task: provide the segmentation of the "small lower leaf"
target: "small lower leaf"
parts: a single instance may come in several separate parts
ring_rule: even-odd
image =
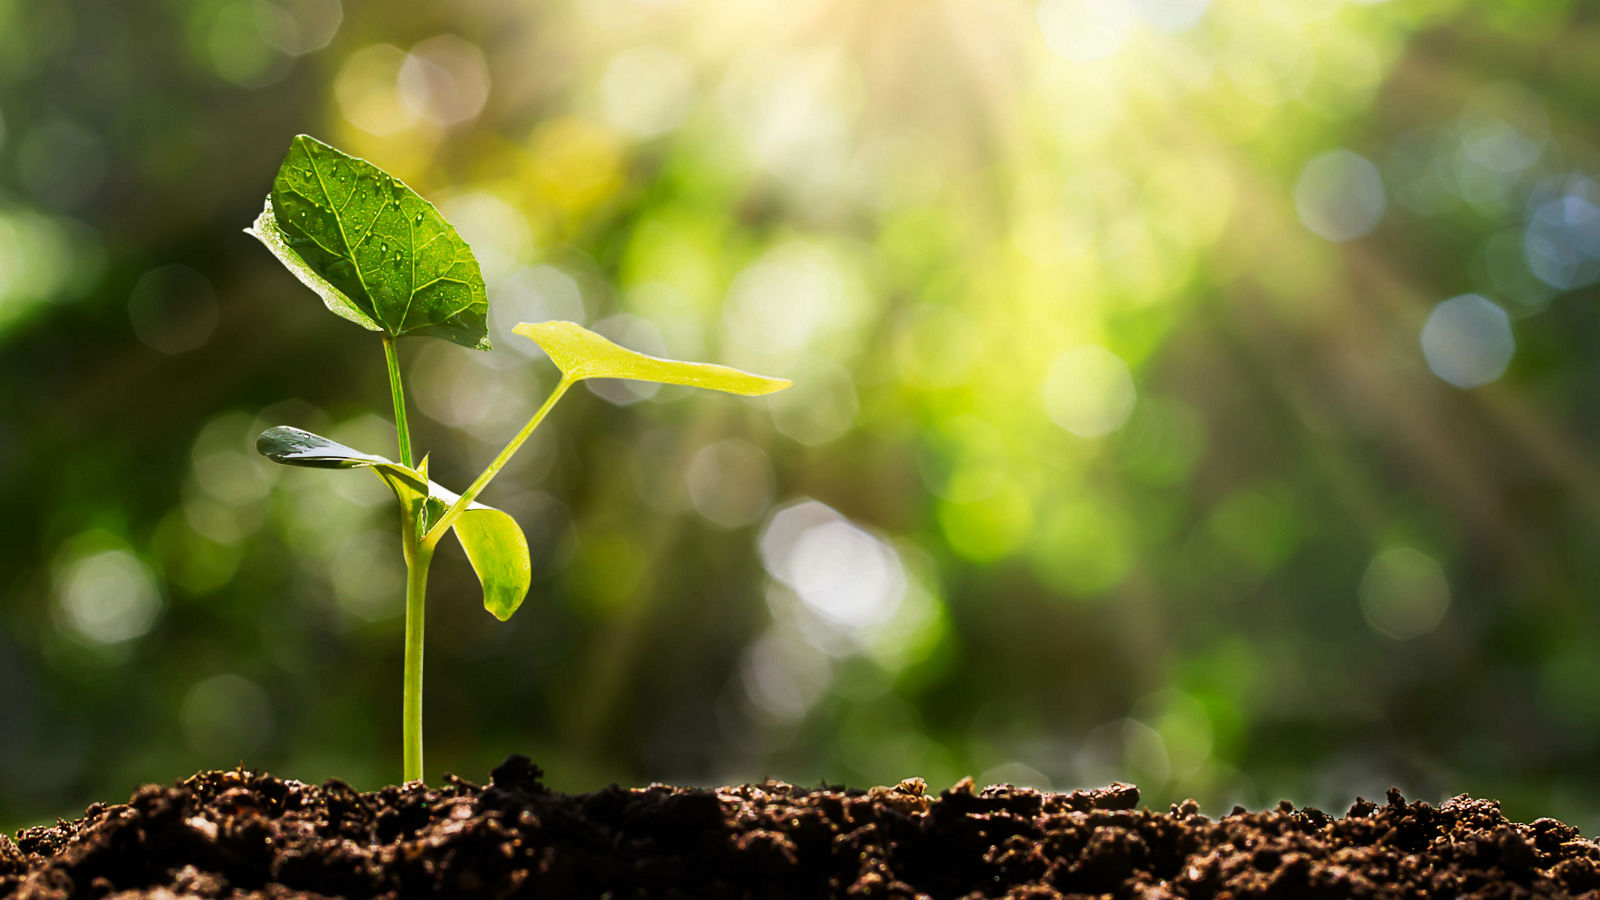
[[[501,510],[474,502],[453,522],[452,528],[482,586],[485,609],[504,622],[518,609],[526,596],[531,580],[530,552],[524,533],[513,517]],[[436,521],[460,496],[433,483],[429,500],[429,523]]]

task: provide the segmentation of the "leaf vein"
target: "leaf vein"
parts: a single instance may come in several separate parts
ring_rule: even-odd
[[[410,262],[410,276],[408,282],[409,289],[405,306],[400,319],[400,326],[403,330],[418,290],[416,286],[416,267],[417,249],[415,245],[414,225],[409,217],[406,221],[408,229],[408,242],[412,247]]]
[[[367,283],[361,268],[354,258],[354,248],[351,244],[343,225],[343,217],[334,209],[333,218],[346,248],[346,256],[351,262],[363,291],[376,310],[376,302],[371,290]],[[307,148],[305,151],[311,170],[316,178],[319,186],[322,190],[325,200],[331,205],[331,197],[315,158]]]

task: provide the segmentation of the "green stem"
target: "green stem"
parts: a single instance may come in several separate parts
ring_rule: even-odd
[[[458,499],[429,530],[422,540],[422,547],[430,552],[457,519],[480,494],[543,420],[568,388],[575,382],[564,376],[533,416]]]
[[[420,542],[421,521],[409,511],[402,513],[402,543],[407,567],[403,685],[403,772],[405,781],[421,780],[422,776],[422,688],[426,584],[433,548]],[[407,469],[414,466],[401,374],[393,336],[383,333],[382,338],[394,410],[400,461]]]
[[[423,777],[422,758],[422,700],[425,590],[432,554],[431,548],[419,547],[407,554],[407,567],[403,693],[403,764],[405,781],[419,780]],[[413,535],[417,532],[412,523],[406,522],[408,534]],[[409,536],[408,545],[416,539]]]
[[[395,415],[395,419],[401,463],[409,469],[414,466],[401,377],[394,338],[385,332],[382,336]]]

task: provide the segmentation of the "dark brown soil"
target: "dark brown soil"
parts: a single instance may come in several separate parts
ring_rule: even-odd
[[[1436,807],[1389,793],[1387,804],[1359,801],[1341,818],[1285,804],[1262,813],[1239,810],[1217,821],[1199,815],[1192,801],[1161,812],[1138,810],[1138,789],[1124,785],[1060,795],[1001,785],[976,792],[968,780],[932,797],[918,779],[865,791],[769,783],[711,790],[656,786],[571,795],[548,790],[530,761],[514,756],[496,769],[485,789],[453,777],[437,789],[415,784],[360,794],[337,780],[314,786],[243,771],[202,773],[171,787],[145,785],[125,805],[93,805],[80,820],[26,829],[13,842],[0,835],[0,897],[34,898],[543,897],[1183,897],[1384,898],[1600,896],[1600,846],[1557,820],[1510,823],[1495,802],[1458,797]]]

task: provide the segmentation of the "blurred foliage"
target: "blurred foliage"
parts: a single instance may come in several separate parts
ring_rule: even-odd
[[[404,341],[416,443],[445,485],[469,481],[555,383],[553,367],[508,331],[518,320],[573,318],[637,349],[783,375],[796,387],[771,398],[682,403],[688,390],[602,382],[568,400],[484,499],[517,515],[534,546],[534,592],[508,625],[482,611],[466,561],[449,549],[436,562],[428,628],[427,771],[479,778],[508,751],[529,753],[566,789],[649,781],[952,782],[962,775],[1058,787],[1134,779],[1153,805],[1195,795],[1211,814],[1288,799],[1336,808],[1394,785],[1427,798],[1463,792],[1500,798],[1514,817],[1553,815],[1600,829],[1600,414],[1600,157],[1600,18],[1578,2],[1514,2],[798,0],[778,6],[698,0],[410,5],[311,0],[0,3],[0,529],[0,826],[31,823],[204,768],[244,765],[371,788],[398,777],[402,570],[390,497],[376,478],[273,468],[250,447],[262,427],[294,423],[373,452],[393,452],[382,352],[369,334],[336,320],[246,235],[290,136],[306,131],[377,162],[436,202],[484,261],[494,352]]]

